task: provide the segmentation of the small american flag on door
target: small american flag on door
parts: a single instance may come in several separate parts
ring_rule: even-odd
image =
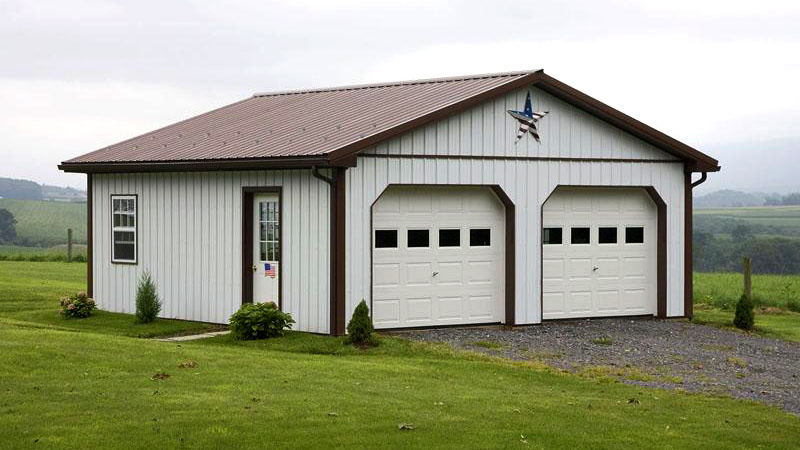
[[[266,277],[275,278],[276,276],[276,264],[266,263],[264,264],[265,276]]]

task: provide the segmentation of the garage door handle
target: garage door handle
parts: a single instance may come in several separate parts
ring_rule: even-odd
[[[432,274],[432,278],[433,277],[437,276],[439,272],[433,272]]]
[[[594,266],[593,269],[593,271],[597,271],[599,268],[598,266]]]

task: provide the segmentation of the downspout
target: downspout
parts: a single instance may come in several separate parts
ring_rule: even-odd
[[[691,183],[691,187],[693,188],[701,184],[706,181],[707,177],[707,172],[701,172],[701,178],[696,181]]]
[[[337,306],[338,280],[336,275],[339,247],[336,245],[338,232],[337,226],[338,222],[338,211],[336,206],[337,184],[337,172],[336,168],[331,168],[331,176],[326,176],[321,173],[318,166],[312,166],[312,175],[316,178],[324,182],[329,185],[330,197],[330,231],[329,244],[330,252],[329,275],[330,279],[329,324],[329,334],[334,336],[342,334],[344,330],[339,330],[337,318],[339,314]]]
[[[692,172],[691,168],[687,165],[685,173],[685,186],[684,237],[684,308],[684,316],[689,318],[693,317],[693,256],[693,188],[705,182],[707,178],[707,172],[701,172],[701,178],[694,182],[691,181]]]

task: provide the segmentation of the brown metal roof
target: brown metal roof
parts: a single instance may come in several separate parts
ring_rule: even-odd
[[[519,87],[534,84],[684,159],[696,161],[699,168],[710,171],[717,167],[715,160],[551,78],[539,70],[342,87],[257,94],[252,97],[78,157],[65,161],[59,166],[62,170],[78,172],[103,172],[149,170],[236,169],[317,165],[348,165],[347,160],[370,145],[434,120],[450,115]]]

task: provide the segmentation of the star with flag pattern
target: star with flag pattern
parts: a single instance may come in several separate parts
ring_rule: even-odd
[[[534,112],[532,108],[531,97],[530,91],[527,95],[523,111],[508,110],[507,112],[520,123],[515,141],[515,145],[527,132],[531,134],[538,144],[541,142],[536,125],[538,121],[546,115],[550,111],[538,111]]]

